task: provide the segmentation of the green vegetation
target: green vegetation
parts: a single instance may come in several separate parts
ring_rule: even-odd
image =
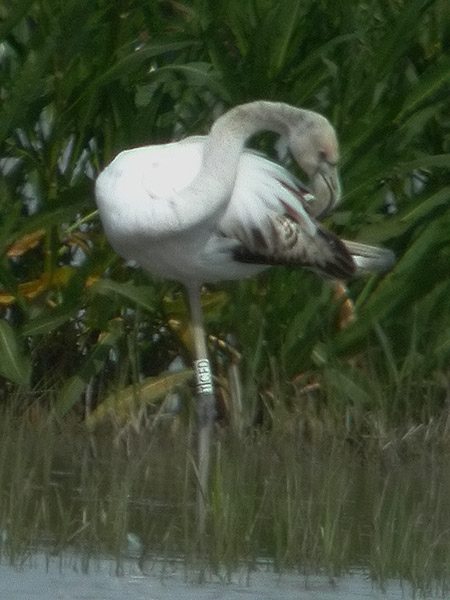
[[[295,382],[314,381],[322,388],[317,404],[347,413],[350,406],[360,418],[380,410],[390,423],[430,421],[448,403],[448,364],[450,356],[450,269],[448,169],[450,165],[449,85],[450,57],[448,50],[450,12],[446,0],[381,0],[353,3],[241,0],[175,2],[41,1],[13,0],[0,4],[0,152],[2,172],[0,202],[2,261],[0,267],[0,371],[5,402],[11,402],[11,390],[16,386],[34,403],[55,405],[60,414],[92,408],[102,397],[149,377],[162,377],[176,355],[187,356],[186,317],[173,285],[150,280],[118,259],[105,241],[94,209],[92,177],[122,148],[206,132],[215,116],[231,105],[257,98],[276,99],[324,112],[336,126],[342,145],[342,171],[345,199],[329,225],[347,237],[389,245],[399,256],[395,269],[383,278],[351,282],[349,295],[356,301],[357,320],[340,333],[334,325],[339,309],[326,285],[307,273],[276,269],[254,281],[222,286],[227,296],[214,289],[208,314],[210,330],[220,339],[233,332],[244,351],[242,365],[245,406],[255,414],[261,395],[292,403],[300,389]],[[395,214],[385,214],[386,199],[395,202]],[[230,360],[217,352],[215,360]]]
[[[428,443],[434,431],[416,431],[393,444],[371,449],[371,461],[365,461],[360,450],[332,436],[312,446],[303,436],[297,420],[291,432],[259,432],[243,441],[226,430],[219,431],[212,481],[212,499],[203,551],[199,556],[195,523],[195,488],[192,462],[192,432],[181,425],[175,432],[161,427],[157,433],[127,431],[115,439],[106,431],[91,437],[83,426],[69,419],[58,425],[55,420],[31,422],[3,413],[0,422],[0,559],[20,566],[34,550],[52,556],[75,551],[86,571],[98,556],[115,558],[119,574],[124,560],[131,557],[137,560],[144,573],[158,570],[162,560],[173,561],[188,573],[218,574],[226,580],[238,571],[248,570],[249,576],[259,569],[273,569],[278,573],[297,571],[304,575],[321,573],[334,577],[362,568],[380,585],[391,577],[410,583],[428,599],[431,589],[448,593],[450,584],[448,515],[450,498],[449,456]]]
[[[448,438],[448,406],[450,399],[450,9],[448,0],[371,0],[355,2],[324,0],[121,0],[0,0],[0,403],[7,416],[1,419],[0,470],[2,552],[13,560],[46,535],[55,551],[68,547],[121,555],[126,532],[139,532],[149,553],[192,557],[196,542],[192,522],[194,477],[189,434],[194,423],[188,372],[168,370],[176,358],[190,364],[186,308],[176,284],[153,280],[119,259],[106,242],[95,209],[92,184],[98,171],[121,149],[207,132],[215,117],[232,105],[265,97],[320,111],[334,123],[341,141],[344,200],[327,224],[343,237],[392,247],[399,259],[390,274],[348,283],[357,318],[341,328],[345,304],[333,300],[333,289],[310,273],[276,268],[256,279],[209,288],[204,299],[224,430],[218,433],[207,549],[211,568],[229,568],[266,556],[279,568],[323,569],[333,575],[358,564],[369,565],[374,577],[402,576],[427,588],[435,578],[448,586],[448,481],[444,476],[447,457],[436,457]],[[103,438],[104,415],[112,413],[114,425]],[[255,142],[274,155],[270,135]],[[407,479],[410,459],[424,475]],[[54,483],[59,461],[63,480]],[[168,402],[180,410],[175,418]]]

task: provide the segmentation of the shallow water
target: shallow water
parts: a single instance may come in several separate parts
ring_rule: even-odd
[[[123,575],[117,577],[115,561],[99,560],[92,563],[87,574],[82,567],[82,562],[73,557],[47,559],[41,555],[31,558],[19,569],[0,564],[0,598],[22,600],[122,600],[126,598],[130,600],[271,600],[278,598],[285,600],[356,600],[407,599],[415,597],[411,590],[395,582],[387,582],[384,591],[378,590],[364,573],[354,573],[331,581],[325,577],[288,574],[279,575],[263,570],[247,574],[235,574],[230,582],[225,583],[213,578],[201,584],[193,582],[190,577],[176,569],[168,568],[158,574],[143,575],[137,565],[131,561],[123,566]]]
[[[15,428],[0,424],[0,598],[110,599],[127,597],[155,600],[169,598],[298,598],[307,600],[325,598],[412,598],[414,588],[418,598],[433,598],[429,590],[448,591],[450,578],[450,460],[440,452],[404,452],[400,446],[366,456],[342,439],[313,446],[297,435],[280,432],[238,439],[220,434],[215,449],[206,537],[200,551],[196,532],[195,503],[196,482],[192,462],[192,437],[189,431],[138,434],[119,441],[110,435],[93,439],[82,429],[61,430],[53,426]],[[200,566],[208,573],[224,573],[222,581],[211,579],[199,588],[191,568]],[[124,560],[128,561],[123,577],[113,577]],[[375,582],[390,582],[384,595]],[[162,570],[160,558],[168,561]],[[308,573],[308,577],[293,574]]]

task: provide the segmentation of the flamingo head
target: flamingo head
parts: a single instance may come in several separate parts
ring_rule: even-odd
[[[338,171],[339,149],[335,130],[326,118],[318,114],[307,111],[307,116],[299,122],[297,126],[291,129],[289,136],[289,146],[292,154],[297,163],[308,176],[311,189],[315,197],[314,208],[316,216],[323,216],[329,212],[339,203],[341,192]]]

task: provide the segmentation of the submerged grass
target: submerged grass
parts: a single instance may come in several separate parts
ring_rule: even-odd
[[[365,453],[344,435],[325,435],[313,444],[305,438],[302,426],[294,415],[281,436],[279,422],[272,429],[238,437],[227,430],[218,430],[211,488],[211,503],[206,541],[200,551],[195,534],[195,481],[191,453],[191,431],[185,426],[137,432],[117,438],[113,430],[89,434],[78,423],[59,422],[51,416],[33,423],[10,414],[2,414],[0,454],[0,508],[1,552],[3,559],[18,564],[39,548],[51,555],[70,550],[81,553],[85,567],[98,554],[115,557],[118,573],[125,557],[135,556],[144,572],[149,571],[159,559],[182,560],[187,569],[200,567],[227,577],[244,566],[250,572],[264,563],[279,571],[295,569],[305,574],[321,572],[333,577],[355,568],[364,568],[380,584],[392,577],[409,581],[425,593],[435,586],[446,590],[450,583],[449,565],[450,457],[435,446],[427,446],[425,429],[398,442],[395,454],[390,446],[375,445]]]

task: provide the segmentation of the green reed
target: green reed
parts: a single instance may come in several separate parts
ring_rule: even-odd
[[[426,433],[399,441],[396,454],[389,445],[383,450],[374,446],[365,454],[343,435],[324,435],[319,443],[307,441],[294,417],[281,435],[280,422],[270,431],[261,431],[239,437],[225,429],[218,431],[206,538],[200,547],[195,532],[195,475],[192,465],[191,431],[180,423],[176,430],[168,428],[117,435],[113,428],[89,435],[79,424],[60,423],[51,417],[33,423],[4,413],[1,424],[0,463],[0,518],[2,558],[19,564],[36,550],[59,555],[73,550],[82,556],[85,568],[97,555],[115,557],[118,573],[126,556],[137,559],[145,573],[154,568],[155,561],[181,560],[187,569],[204,569],[229,577],[238,569],[246,568],[250,572],[264,564],[278,571],[296,570],[306,575],[319,572],[335,577],[357,567],[364,569],[381,585],[392,576],[412,583],[419,592],[447,588],[450,576],[447,559],[450,548],[450,531],[448,525],[450,497],[449,457],[426,441]]]

